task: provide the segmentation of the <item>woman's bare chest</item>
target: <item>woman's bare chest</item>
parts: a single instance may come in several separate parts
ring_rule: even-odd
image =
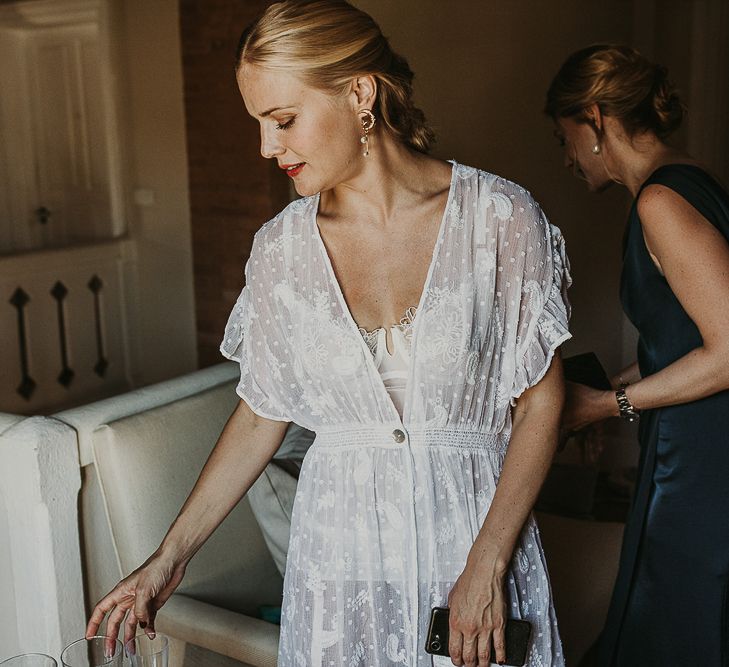
[[[348,233],[336,233],[323,236],[339,286],[355,321],[361,327],[371,330],[399,322],[407,309],[419,305],[433,258],[439,226],[436,222],[428,220],[396,230],[375,230],[365,228]]]

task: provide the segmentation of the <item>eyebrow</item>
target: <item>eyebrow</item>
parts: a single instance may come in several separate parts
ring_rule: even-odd
[[[264,118],[269,116],[273,113],[282,109],[283,109],[295,106],[293,105],[286,105],[282,107],[275,107],[267,110],[260,114],[260,117]]]

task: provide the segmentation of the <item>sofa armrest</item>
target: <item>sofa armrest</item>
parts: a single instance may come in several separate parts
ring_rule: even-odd
[[[74,428],[78,432],[80,465],[85,466],[93,462],[92,445],[94,431],[100,426],[164,405],[168,405],[197,394],[222,384],[230,385],[230,399],[231,411],[238,398],[235,394],[235,384],[240,372],[237,364],[225,361],[217,365],[101,400],[57,413],[53,417]]]
[[[173,594],[159,613],[156,624],[158,630],[172,637],[257,667],[276,667],[280,626],[262,620],[234,612],[178,594]]]

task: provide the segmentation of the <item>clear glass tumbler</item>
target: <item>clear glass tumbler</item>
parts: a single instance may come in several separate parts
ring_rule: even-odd
[[[84,638],[76,641],[67,646],[61,653],[61,662],[64,667],[122,667],[124,653],[121,641],[117,640],[111,641],[107,636],[96,636],[89,639]]]
[[[57,663],[56,660],[49,656],[44,654],[34,653],[28,653],[9,658],[1,662],[0,663],[1,667],[57,667]]]
[[[155,636],[152,640],[145,634],[141,634],[128,641],[125,646],[126,652],[132,667],[167,667],[169,656],[169,642],[168,637],[157,632]]]

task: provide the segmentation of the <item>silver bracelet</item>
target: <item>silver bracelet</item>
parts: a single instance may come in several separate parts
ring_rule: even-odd
[[[619,416],[626,421],[633,422],[639,419],[639,411],[634,408],[627,396],[625,391],[625,387],[623,386],[615,392],[616,399],[619,410]]]

